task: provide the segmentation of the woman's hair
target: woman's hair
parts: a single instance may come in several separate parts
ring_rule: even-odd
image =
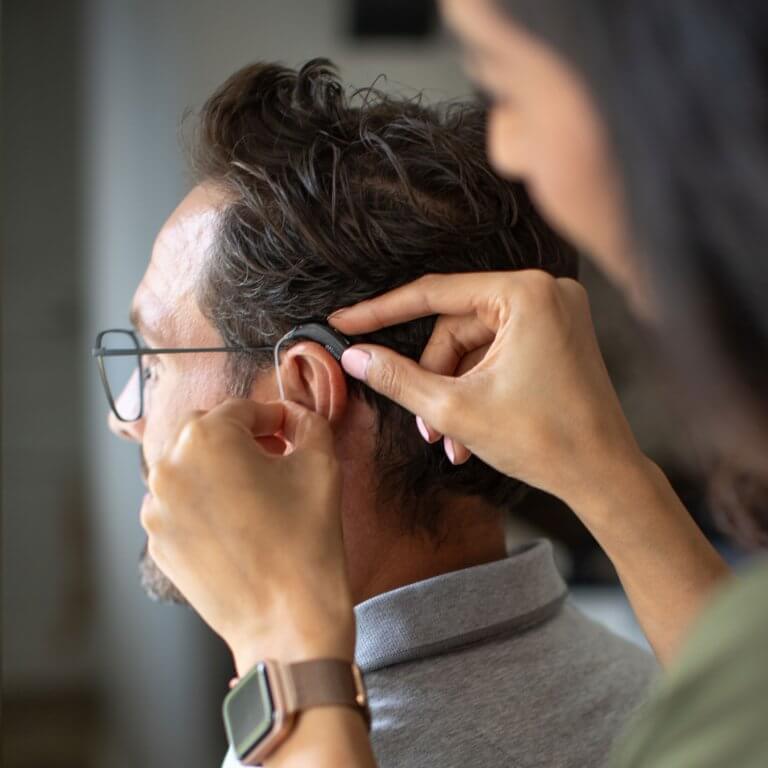
[[[276,343],[293,326],[325,318],[334,310],[384,292],[429,273],[538,268],[557,276],[577,276],[577,254],[540,219],[521,186],[500,178],[490,168],[485,151],[485,113],[468,103],[429,107],[418,99],[393,98],[371,88],[348,94],[328,60],[315,59],[297,71],[276,64],[256,63],[235,72],[206,102],[199,117],[192,157],[198,178],[222,189],[229,201],[221,215],[217,240],[199,291],[200,307],[228,343],[240,346]],[[441,511],[445,495],[475,496],[495,508],[512,508],[525,488],[475,458],[460,466],[450,465],[440,445],[429,445],[419,437],[411,414],[361,383],[348,380],[350,395],[367,401],[377,419],[375,473],[379,501],[400,512],[403,528],[441,534]],[[364,337],[418,360],[434,326],[434,316],[390,327]],[[233,356],[232,387],[234,394],[246,394],[256,373],[272,366],[272,355]]]
[[[651,281],[670,358],[682,379],[699,424],[708,425],[721,449],[746,464],[753,458],[743,452],[744,445],[763,446],[762,460],[768,461],[768,140],[768,3],[758,0],[726,3],[716,0],[495,0],[499,10],[551,47],[584,79],[606,128],[624,188],[629,224],[636,256]],[[763,507],[762,525],[768,531],[768,505]]]

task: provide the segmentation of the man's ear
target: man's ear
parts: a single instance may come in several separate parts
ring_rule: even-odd
[[[302,341],[290,347],[282,356],[280,363],[280,370],[286,398],[318,413],[335,426],[342,419],[346,411],[348,394],[346,378],[339,362],[320,344],[310,341]]]

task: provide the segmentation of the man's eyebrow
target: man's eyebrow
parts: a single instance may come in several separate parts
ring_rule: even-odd
[[[146,338],[157,339],[159,335],[155,329],[148,326],[141,315],[138,307],[132,305],[129,315],[129,321],[131,325],[142,337]]]

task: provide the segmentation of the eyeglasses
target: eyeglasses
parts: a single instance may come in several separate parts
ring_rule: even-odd
[[[148,372],[141,360],[147,355],[219,352],[272,351],[272,346],[239,347],[155,348],[143,347],[135,331],[128,329],[111,329],[100,332],[97,336],[92,355],[97,361],[100,376],[109,405],[116,418],[122,422],[134,422],[142,418],[144,409],[144,387]],[[130,382],[128,392],[124,391]]]

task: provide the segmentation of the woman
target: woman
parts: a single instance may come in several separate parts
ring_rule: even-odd
[[[610,0],[442,0],[442,12],[464,45],[470,73],[490,97],[489,152],[499,171],[523,179],[550,222],[586,251],[623,291],[636,311],[659,327],[680,382],[687,383],[693,424],[759,489],[768,475],[768,287],[761,250],[768,237],[768,144],[765,138],[768,12],[755,0],[732,3]],[[601,361],[583,292],[575,283],[535,273],[430,277],[331,317],[341,332],[358,333],[424,315],[441,316],[419,366],[380,348],[362,345],[344,353],[345,369],[414,412],[429,440],[443,439],[448,458],[459,463],[473,452],[499,469],[559,496],[582,518],[613,561],[658,658],[670,666],[668,677],[616,752],[616,766],[768,766],[768,570],[763,566],[727,585],[728,571],[688,516],[660,471],[638,450]],[[191,418],[150,479],[155,496],[143,515],[155,559],[215,630],[231,644],[240,673],[277,648],[282,660],[354,655],[354,621],[345,583],[338,532],[338,484],[327,424],[294,405],[234,403]],[[361,720],[351,709],[311,709],[267,765],[374,765]],[[251,438],[281,433],[296,448],[286,457],[268,456]],[[765,542],[766,511],[742,520],[741,529]],[[288,530],[292,548],[275,553],[264,542],[285,541]],[[228,483],[211,498],[210,484],[225,471]],[[194,560],[210,564],[202,584]]]

